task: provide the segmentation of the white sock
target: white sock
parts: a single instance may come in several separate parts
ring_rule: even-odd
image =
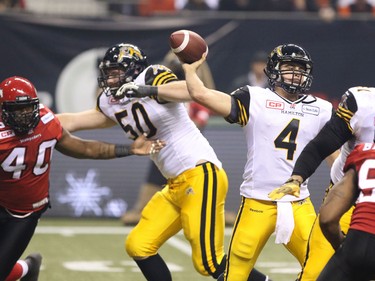
[[[17,263],[21,265],[23,270],[23,272],[21,278],[25,276],[28,272],[29,270],[29,268],[27,264],[24,260],[18,260]]]

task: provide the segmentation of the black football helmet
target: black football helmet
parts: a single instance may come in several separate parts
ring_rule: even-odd
[[[100,72],[100,76],[98,78],[99,87],[101,87],[106,94],[114,96],[119,88],[124,84],[133,81],[148,65],[147,57],[141,49],[134,45],[125,43],[121,43],[113,46],[107,50],[104,56],[99,65]],[[118,78],[118,82],[114,83],[108,83],[108,79],[112,79],[114,78]],[[111,70],[119,70],[119,73],[111,74]]]
[[[283,88],[286,92],[294,94],[303,94],[309,90],[311,86],[313,77],[312,75],[313,63],[309,54],[306,50],[299,46],[294,44],[285,44],[278,46],[272,51],[268,57],[267,65],[264,71],[267,76],[269,80],[269,84],[272,89],[276,86]],[[281,71],[279,66],[284,63],[295,63],[303,66],[304,69],[298,70],[287,70]],[[283,80],[283,74],[301,75],[303,77],[298,84],[294,83],[287,82]]]
[[[22,77],[16,76],[5,79],[1,84],[0,82],[0,98],[1,114],[3,123],[11,128],[18,135],[22,135],[27,133],[38,125],[40,119],[39,108],[39,100],[37,96],[37,92],[33,84],[28,80]]]

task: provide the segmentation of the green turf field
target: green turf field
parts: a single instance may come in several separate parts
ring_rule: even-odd
[[[95,281],[99,280],[124,281],[138,281],[145,280],[135,264],[127,255],[124,249],[124,238],[131,228],[123,227],[118,220],[110,220],[54,219],[46,218],[41,220],[31,243],[24,256],[32,252],[39,252],[44,256],[39,281],[46,281]],[[294,280],[299,269],[299,265],[291,254],[282,246],[274,244],[274,237],[272,236],[257,263],[257,268],[268,275],[275,281],[289,281]],[[214,280],[210,277],[204,277],[195,272],[190,259],[190,248],[182,234],[179,234],[162,247],[160,253],[165,259],[172,272],[174,281],[193,281]],[[226,240],[228,244],[231,228],[227,232]]]

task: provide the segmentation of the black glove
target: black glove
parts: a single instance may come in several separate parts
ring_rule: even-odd
[[[126,96],[127,97],[141,98],[145,97],[149,97],[156,98],[158,92],[158,88],[156,86],[142,85],[137,85],[133,82],[129,82],[121,86],[117,91],[115,95],[116,100],[117,99],[121,99]]]

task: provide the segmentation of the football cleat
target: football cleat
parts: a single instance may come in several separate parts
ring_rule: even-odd
[[[19,280],[24,281],[37,281],[38,279],[40,269],[42,260],[42,256],[38,253],[32,253],[26,257],[25,261],[28,266],[28,271],[26,275],[22,278]]]

